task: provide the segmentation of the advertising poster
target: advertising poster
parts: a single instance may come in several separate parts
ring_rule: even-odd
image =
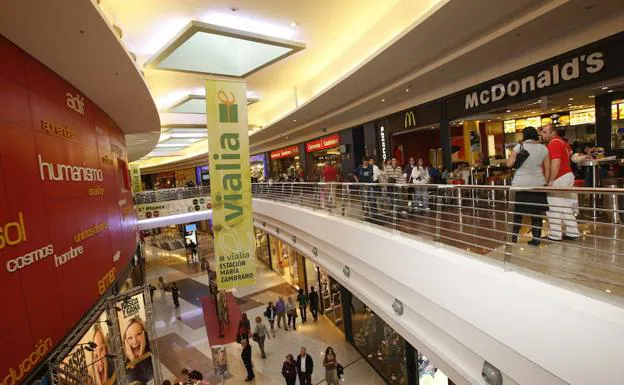
[[[255,252],[255,237],[252,223],[251,182],[249,159],[249,144],[246,102],[246,83],[238,81],[228,81],[206,80],[206,91],[207,121],[211,178],[210,182],[216,256],[217,262],[217,286],[221,290],[254,284],[256,279]]]
[[[131,163],[130,166],[131,188],[133,193],[140,192],[142,191],[142,187],[140,169],[139,165],[135,163]]]
[[[212,358],[214,366],[214,373],[218,376],[227,375],[228,371],[228,366],[226,350],[226,345],[214,345],[216,346],[211,346],[211,350]]]
[[[452,161],[455,162],[461,161],[465,161],[464,141],[464,137],[462,136],[455,136],[451,138],[452,157]]]
[[[144,384],[154,384],[154,369],[152,361],[152,352],[146,324],[146,315],[145,304],[143,293],[139,293],[122,301],[116,302],[118,324],[119,323],[121,346],[124,356],[126,378],[129,384],[141,385]]]
[[[107,325],[108,318],[106,312],[102,312],[95,322],[81,338],[76,345],[71,351],[62,361],[61,368],[71,373],[81,372],[87,374],[86,383],[96,385],[112,385],[117,383],[115,368],[114,354],[111,349],[110,340],[112,333],[112,329]]]
[[[177,214],[206,210],[210,209],[210,201],[206,198],[201,197],[199,198],[191,198],[168,201],[164,201],[135,205],[136,208],[138,219],[145,219],[154,218]]]

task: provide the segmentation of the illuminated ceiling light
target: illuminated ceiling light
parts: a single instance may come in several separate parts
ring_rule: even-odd
[[[156,146],[156,148],[171,148],[171,149],[175,148],[179,149],[183,149],[185,146],[175,143],[158,143]]]
[[[293,119],[293,122],[297,122],[297,120],[295,119]]]
[[[572,101],[575,99],[572,97],[571,97],[567,100]]]
[[[608,93],[612,93],[614,91],[612,90],[608,90]]]
[[[587,97],[591,98],[595,98],[595,96],[594,95],[590,95]]]
[[[285,39],[289,39],[295,36],[296,30],[272,23],[266,22],[227,13],[216,12],[212,12],[200,18],[200,20],[206,23],[233,29],[275,37]],[[297,24],[294,21],[289,25],[294,28]]]
[[[572,106],[572,103],[568,103],[568,106]]]
[[[499,120],[503,118],[501,117],[497,117],[498,120],[499,118]]]
[[[555,111],[555,108],[551,108],[551,111]]]
[[[512,111],[509,109],[507,109],[506,112],[509,113]]]
[[[408,88],[410,87],[406,88],[405,92],[407,93],[411,90]]]
[[[152,55],[156,53],[181,31],[190,21],[190,19],[186,19],[178,18],[180,19],[175,19],[162,23],[158,29],[152,34],[147,42],[134,50],[138,52],[138,53],[146,55]]]
[[[197,21],[192,21],[179,33],[145,63],[145,68],[167,70],[208,75],[218,75],[234,77],[245,77],[261,69],[305,48],[304,44],[275,37],[267,33],[268,30],[250,32],[249,29],[225,27],[218,23],[209,24]]]
[[[606,90],[610,87],[607,86],[604,86],[603,85],[602,90]]]
[[[385,102],[385,99],[381,99],[381,102]]]
[[[610,289],[606,289],[605,292],[607,293],[611,293],[611,290]]]

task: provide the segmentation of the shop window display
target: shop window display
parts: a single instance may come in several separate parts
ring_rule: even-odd
[[[272,261],[272,269],[285,278],[287,282],[299,289],[300,288],[306,288],[305,275],[305,258],[293,248],[274,237],[269,236],[269,240],[271,249]]]
[[[313,181],[322,181],[322,172],[325,166],[325,163],[328,162],[336,168],[338,176],[342,175],[342,155],[340,151],[340,137],[337,133],[329,136],[306,143],[306,151],[309,155],[306,157],[307,165],[307,170],[309,170],[308,180]]]
[[[329,275],[321,269],[320,272],[320,289],[321,307],[325,316],[327,316],[332,322],[338,326],[343,327],[343,312],[340,291],[340,284]]]
[[[354,297],[352,304],[352,327],[355,346],[367,360],[381,375],[390,384],[404,385],[407,384],[407,370],[405,358],[405,352],[406,344],[404,339],[369,308],[363,303]]]
[[[271,264],[268,247],[267,242],[267,234],[263,231],[255,228],[256,248],[256,253],[257,257],[267,265],[270,266]]]
[[[448,377],[437,368],[433,364],[428,358],[420,353],[418,353],[417,359],[418,375],[419,381],[419,385],[447,385],[449,382]]]

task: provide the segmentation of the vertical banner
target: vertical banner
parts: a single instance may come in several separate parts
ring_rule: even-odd
[[[125,371],[127,383],[140,385],[151,384],[155,384],[154,375],[154,369],[152,361],[152,356],[151,341],[148,335],[147,318],[144,296],[144,292],[141,292],[116,303],[115,306],[117,313],[117,320],[120,333],[121,347],[125,361]]]
[[[217,261],[217,287],[222,290],[254,284],[256,277],[255,254],[255,240],[252,221],[251,202],[251,182],[249,158],[249,145],[246,100],[246,83],[238,81],[206,80],[206,91],[207,121],[211,178],[210,182],[216,257]]]
[[[140,169],[138,164],[134,163],[130,163],[131,188],[133,193],[141,192],[142,191],[142,187]]]

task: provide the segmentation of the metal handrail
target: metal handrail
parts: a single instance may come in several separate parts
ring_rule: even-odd
[[[624,189],[608,188],[572,188],[475,185],[418,185],[414,184],[277,182],[252,184],[252,197],[306,207],[310,209],[390,228],[402,233],[407,233],[501,261],[508,267],[529,269],[624,297],[624,193]],[[542,238],[540,247],[526,245],[527,237],[521,230],[517,244],[513,242],[513,223],[517,205],[516,197],[520,191],[540,192],[578,198],[575,219],[582,232],[582,240],[557,242]],[[137,203],[146,200],[192,194],[198,196],[209,195],[209,187],[168,190],[159,196],[157,192],[143,192],[134,195]],[[566,205],[534,205],[534,207],[557,212],[570,207]],[[540,219],[543,227],[550,226],[546,214],[524,214]],[[610,202],[611,207],[607,207],[600,201]]]

